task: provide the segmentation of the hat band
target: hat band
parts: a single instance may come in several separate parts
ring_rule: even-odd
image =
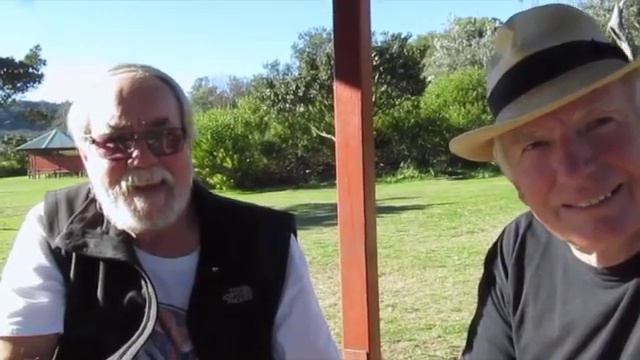
[[[593,40],[582,40],[564,43],[539,51],[523,59],[507,71],[496,84],[490,94],[487,101],[492,114],[496,117],[508,105],[522,95],[542,84],[578,67],[594,62],[609,59],[618,59],[628,63],[629,59],[619,47],[612,44]]]

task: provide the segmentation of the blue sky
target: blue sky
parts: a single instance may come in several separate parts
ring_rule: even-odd
[[[319,26],[331,28],[331,0],[245,0],[155,1],[149,0],[131,1],[90,1],[16,0],[0,2],[0,56],[22,57],[32,45],[40,44],[47,63],[44,83],[24,98],[31,100],[63,101],[72,98],[79,87],[74,85],[86,81],[100,71],[121,62],[139,62],[156,66],[170,74],[188,91],[195,79],[201,76],[225,77],[231,75],[247,77],[262,71],[263,63],[277,59],[288,61],[291,47],[300,32]],[[409,32],[414,35],[442,29],[453,16],[491,16],[504,20],[514,13],[532,6],[552,2],[545,0],[371,0],[372,29],[376,31]]]

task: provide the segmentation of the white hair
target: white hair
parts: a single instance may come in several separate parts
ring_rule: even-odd
[[[153,78],[157,79],[167,86],[175,97],[180,108],[181,120],[188,142],[192,143],[195,138],[196,133],[191,106],[189,101],[183,90],[175,80],[167,74],[158,69],[148,65],[138,64],[120,64],[106,71],[105,76],[94,81],[72,101],[71,107],[67,116],[67,129],[78,147],[83,143],[84,136],[91,132],[90,124],[92,119],[105,119],[111,116],[114,97],[114,91],[118,75],[133,75],[138,79]]]

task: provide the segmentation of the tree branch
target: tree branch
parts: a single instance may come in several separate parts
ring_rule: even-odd
[[[607,31],[611,34],[615,41],[623,50],[629,59],[633,59],[635,55],[635,51],[637,48],[631,37],[627,33],[624,24],[623,13],[626,0],[622,0],[615,5],[611,15],[610,20],[607,25]]]
[[[330,139],[335,142],[336,140],[335,136],[332,135],[321,131],[311,124],[308,124],[315,135],[317,135]]]

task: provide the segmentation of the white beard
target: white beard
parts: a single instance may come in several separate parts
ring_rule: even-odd
[[[110,189],[104,184],[99,176],[93,176],[92,172],[88,169],[87,173],[91,181],[94,193],[104,215],[118,228],[135,234],[150,230],[159,230],[167,227],[176,221],[187,205],[190,199],[191,189],[191,182],[186,186],[177,187],[173,178],[167,170],[159,166],[149,169],[128,169],[119,184]],[[137,196],[133,191],[135,186],[160,183],[164,182],[171,190],[164,194],[164,201],[160,203],[144,196]]]

